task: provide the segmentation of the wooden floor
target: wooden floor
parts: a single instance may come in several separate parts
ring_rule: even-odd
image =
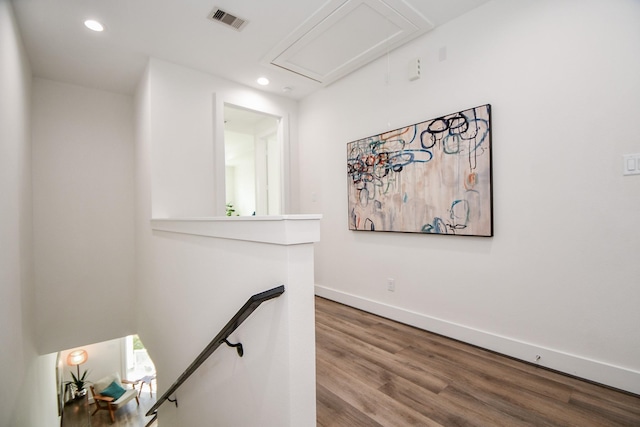
[[[316,298],[317,384],[317,426],[394,426],[608,426],[640,426],[640,397],[612,390],[505,357],[320,298]]]
[[[317,427],[438,426],[564,426],[579,427],[602,426],[640,426],[640,398],[566,376],[363,312],[322,298],[316,298]],[[116,424],[111,424],[108,411],[100,411],[91,417],[91,427],[144,427],[149,419],[143,415],[155,403],[155,392],[152,398],[146,390],[141,396],[139,408],[134,401],[116,412]],[[65,415],[64,427],[85,426],[70,416]]]
[[[106,410],[101,410],[92,415],[95,409],[95,405],[89,405],[88,412],[82,410],[72,403],[65,405],[62,427],[83,427],[87,426],[94,427],[144,427],[152,418],[144,416],[148,410],[156,402],[156,394],[150,395],[146,388],[139,397],[140,405],[137,405],[135,399],[129,402],[123,407],[118,409],[115,413],[115,423],[111,423],[109,412]],[[153,423],[150,427],[157,427],[157,423]],[[90,424],[85,421],[88,417]]]

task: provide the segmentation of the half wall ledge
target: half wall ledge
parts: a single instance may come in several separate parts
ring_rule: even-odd
[[[254,216],[240,217],[205,217],[183,218],[152,218],[150,222],[152,230],[227,239],[239,240],[280,245],[294,245],[320,242],[320,221],[323,215],[317,214],[306,214],[304,215]]]

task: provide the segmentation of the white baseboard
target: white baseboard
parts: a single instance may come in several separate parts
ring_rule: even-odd
[[[640,372],[552,349],[539,346],[465,326],[364,298],[316,284],[315,289],[316,295],[409,325],[471,344],[518,359],[588,380],[640,395]],[[537,356],[541,357],[536,361]]]

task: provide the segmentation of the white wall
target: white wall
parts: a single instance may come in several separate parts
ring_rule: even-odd
[[[240,359],[234,349],[222,345],[177,392],[178,408],[167,402],[159,410],[159,420],[163,425],[198,426],[213,423],[217,426],[256,427],[315,426],[315,355],[313,267],[313,247],[311,242],[289,244],[280,242],[280,234],[262,233],[254,225],[259,217],[212,219],[213,223],[221,222],[224,236],[231,227],[244,237],[240,240],[217,236],[166,232],[167,227],[155,225],[151,241],[146,243],[155,267],[143,280],[141,291],[148,295],[140,311],[146,321],[140,327],[140,335],[157,368],[159,396],[163,394],[252,295],[284,284],[286,289],[283,295],[260,306],[229,338],[230,342],[242,342],[245,355]],[[256,239],[260,243],[243,240],[247,237]],[[205,220],[199,220],[194,223],[199,226]]]
[[[245,355],[241,360],[233,349],[220,348],[178,392],[179,408],[167,403],[160,410],[160,423],[170,425],[196,426],[211,423],[222,426],[303,426],[315,424],[315,360],[300,353],[314,354],[312,246],[308,245],[285,246],[154,231],[150,226],[151,215],[183,217],[187,215],[211,216],[214,208],[213,193],[220,182],[213,182],[214,154],[213,139],[222,142],[222,127],[213,128],[213,117],[222,121],[221,109],[224,101],[288,118],[296,112],[294,102],[264,95],[211,76],[153,59],[139,86],[136,98],[136,192],[136,236],[138,299],[138,332],[157,368],[159,395],[169,387],[251,295],[284,283],[288,289],[283,296],[260,307],[231,338],[245,344]],[[224,157],[215,157],[223,167],[219,171],[224,177]],[[256,218],[233,218],[226,221],[252,221]],[[181,138],[169,136],[169,129]]]
[[[80,376],[86,369],[88,381],[95,382],[106,376],[116,372],[120,374],[122,378],[126,378],[125,373],[125,352],[124,337],[91,344],[81,345],[75,348],[66,349],[61,352],[61,358],[64,364],[63,373],[63,381],[72,381],[71,372],[75,375],[79,374],[76,366],[71,367],[66,364],[67,357],[70,352],[79,349],[83,349],[87,351],[88,357],[87,361],[80,366]],[[88,396],[91,401],[93,400],[90,392],[87,387]],[[133,380],[138,378],[127,378]]]
[[[292,100],[265,94],[230,82],[226,80],[152,58],[150,62],[150,71],[145,84],[149,86],[148,96],[150,100],[149,120],[154,124],[149,131],[153,145],[148,153],[151,157],[152,203],[153,216],[159,218],[225,215],[224,187],[224,151],[223,138],[224,128],[223,105],[227,103],[283,118],[287,125],[284,130],[285,138],[297,134],[297,104]],[[297,157],[295,141],[291,141],[291,146],[285,145],[286,176],[292,175],[292,189],[286,188],[285,193],[295,194],[297,181],[294,170],[289,168],[289,159]],[[292,205],[289,211],[294,212],[297,207]]]
[[[35,357],[32,324],[29,319],[33,314],[33,287],[31,243],[31,203],[29,115],[31,76],[28,62],[23,49],[10,2],[2,0],[0,4],[0,94],[0,190],[0,320],[0,340],[3,349],[0,353],[0,365],[3,381],[7,384],[0,392],[0,426],[8,426],[18,397],[13,391],[20,388],[31,359]]]
[[[225,147],[237,146],[236,153],[233,157],[225,162],[226,172],[225,179],[230,182],[225,182],[226,193],[225,202],[229,202],[233,204],[235,210],[235,214],[243,216],[248,216],[253,214],[256,210],[256,158],[255,139],[253,135],[232,131],[224,131]]]
[[[322,241],[316,250],[316,281],[319,294],[530,361],[541,354],[539,364],[640,393],[640,342],[638,338],[640,287],[637,243],[640,239],[640,176],[622,177],[622,154],[640,152],[640,140],[634,128],[640,113],[640,57],[636,52],[640,41],[640,2],[629,0],[603,1],[518,1],[496,0],[426,35],[301,102],[300,115],[301,211],[323,213]],[[493,166],[495,238],[485,238],[358,232],[348,231],[345,152],[347,142],[486,103],[493,104]],[[407,80],[407,65],[412,58],[422,59],[422,78],[412,83]],[[387,278],[395,278],[396,292],[386,291]],[[390,64],[390,84],[385,84],[386,64]]]
[[[58,424],[55,381],[55,357],[38,356],[36,351],[34,319],[35,315],[32,232],[30,111],[31,83],[31,72],[16,25],[11,4],[5,0],[0,0],[0,334],[0,376],[2,383],[0,390],[0,427],[54,426]]]
[[[6,426],[17,427],[57,427],[61,424],[58,411],[56,375],[55,367],[57,353],[33,357],[29,368],[20,387],[13,391],[18,398],[14,409],[14,421]]]
[[[37,286],[37,325],[39,350],[42,354],[93,342],[102,341],[134,333],[135,289],[134,217],[133,120],[133,101],[131,97],[35,78],[34,85],[33,136],[35,271]]]
[[[256,211],[256,180],[255,157],[254,153],[244,153],[238,160],[234,168],[234,176],[235,188],[234,197],[236,213],[240,215],[249,216],[253,215]]]

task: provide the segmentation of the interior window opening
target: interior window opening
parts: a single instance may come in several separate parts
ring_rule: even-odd
[[[278,215],[282,213],[282,152],[279,133],[280,118],[267,114],[228,104],[224,104],[225,188],[226,216],[251,216]]]

